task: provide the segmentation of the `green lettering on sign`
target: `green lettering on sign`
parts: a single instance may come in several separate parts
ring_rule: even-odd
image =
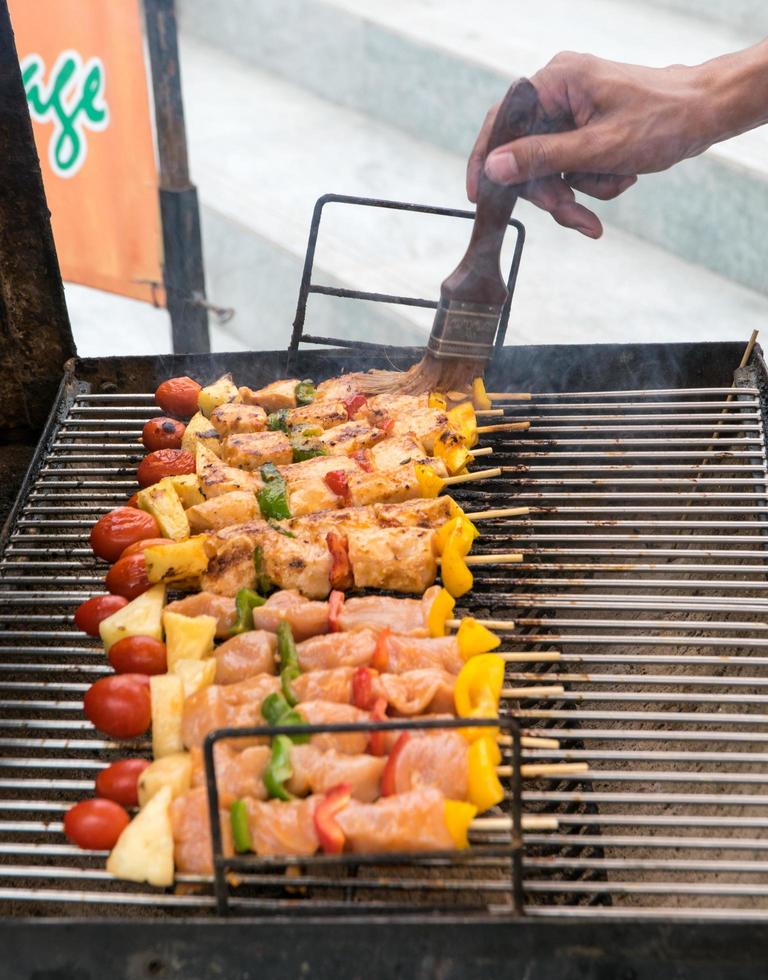
[[[51,168],[60,177],[72,177],[80,170],[87,156],[86,129],[96,132],[105,130],[109,123],[109,111],[105,98],[105,70],[101,59],[93,57],[84,63],[79,53],[73,50],[66,50],[60,54],[50,72],[48,82],[45,81],[45,63],[38,54],[30,54],[21,61],[22,76],[31,116],[36,122],[53,124],[53,131],[49,142],[48,155]]]

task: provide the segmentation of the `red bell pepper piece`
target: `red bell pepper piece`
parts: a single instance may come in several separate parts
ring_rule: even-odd
[[[343,607],[345,596],[343,592],[335,590],[330,593],[328,603],[328,613],[330,632],[336,632],[341,631],[341,625],[339,620]]]
[[[374,704],[375,698],[372,683],[373,678],[371,670],[368,667],[362,666],[355,670],[352,679],[352,688],[353,702],[356,707],[362,710],[370,710]]]
[[[379,633],[377,639],[377,644],[371,662],[371,666],[380,673],[384,673],[388,672],[389,664],[389,658],[387,644],[392,631],[389,627],[384,627]]]
[[[362,470],[369,473],[374,471],[372,455],[369,449],[360,449],[351,454],[351,458],[358,464]]]
[[[386,733],[381,731],[375,731],[370,733],[369,740],[369,753],[375,756],[380,756],[384,755],[384,737]],[[370,722],[379,722],[388,720],[386,712],[387,702],[385,698],[381,697],[376,699],[370,712]]]
[[[345,835],[334,817],[350,802],[352,795],[352,787],[350,783],[340,783],[328,791],[323,799],[316,805],[313,817],[314,825],[321,849],[328,854],[338,854],[343,851],[345,843]]]
[[[324,475],[324,479],[327,485],[332,492],[343,499],[345,503],[349,501],[350,492],[346,472],[342,470],[333,470]]]
[[[378,427],[384,431],[386,435],[390,435],[395,423],[395,419],[392,417],[390,417],[385,419],[378,423]]]
[[[365,396],[359,393],[357,393],[342,401],[350,421],[355,415],[364,407],[367,405],[367,400]]]
[[[404,747],[411,738],[411,733],[406,731],[400,734],[391,751],[384,769],[382,773],[381,784],[381,796],[387,796],[394,795],[396,791],[396,769],[398,759]]]
[[[333,530],[326,534],[326,541],[332,561],[329,579],[332,588],[344,591],[352,588],[353,582],[352,570],[348,552],[347,539],[337,531]]]

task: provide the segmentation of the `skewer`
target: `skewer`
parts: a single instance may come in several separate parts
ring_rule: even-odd
[[[511,552],[509,553],[502,553],[479,555],[469,555],[464,558],[465,563],[469,566],[476,565],[510,564],[523,562],[523,555],[519,553]]]
[[[576,774],[585,772],[589,770],[588,762],[580,763],[527,764],[520,766],[521,775],[525,778],[534,778],[542,776],[550,776]],[[509,765],[502,765],[497,767],[497,774],[502,777],[510,777],[513,772],[513,767]]]
[[[487,447],[482,447],[470,450],[472,457],[485,456],[493,454],[493,448],[489,446]]]
[[[474,819],[470,826],[470,831],[485,832],[510,832],[512,825],[511,817],[483,817]],[[522,830],[555,830],[559,829],[558,817],[547,815],[524,814],[522,818]]]
[[[465,515],[469,520],[478,520],[510,517],[527,515],[531,512],[529,507],[516,507],[512,508],[505,508],[489,509],[484,511],[466,512]]]
[[[492,393],[487,393],[487,397],[492,401],[529,401],[533,398],[532,393],[528,392],[506,393],[501,393],[496,392]]]
[[[461,474],[454,476],[449,476],[443,480],[443,484],[448,486],[481,480],[495,478],[501,475],[501,469],[497,467],[489,469],[475,471],[471,473]]]
[[[525,748],[540,749],[550,749],[559,750],[560,744],[557,739],[543,738],[532,736],[523,735],[520,737],[521,747]]]
[[[524,687],[512,687],[502,688],[501,697],[509,699],[544,699],[561,696],[565,693],[564,686],[555,684],[553,685],[530,686]]]
[[[490,433],[500,431],[523,431],[530,428],[530,421],[520,421],[518,422],[503,423],[480,426],[476,430],[478,434]]]
[[[504,417],[504,409],[489,409],[487,410],[475,410],[475,417]]]

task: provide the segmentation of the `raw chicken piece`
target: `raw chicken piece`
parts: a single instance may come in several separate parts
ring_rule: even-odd
[[[258,799],[266,799],[266,791],[263,781],[263,772],[271,757],[271,748],[266,745],[250,746],[239,752],[236,742],[218,742],[215,747],[215,765],[220,805],[228,807],[238,798],[249,796]],[[193,747],[190,751],[192,763],[192,787],[205,786],[205,770],[203,753],[199,747]]]
[[[326,634],[308,639],[298,644],[298,654],[299,664],[302,671],[311,671],[343,666],[355,667],[369,664],[376,649],[377,637],[373,631],[365,629],[354,632]]]
[[[172,612],[191,617],[206,615],[214,616],[217,620],[216,638],[228,637],[237,619],[237,615],[233,598],[203,591],[169,603],[166,607],[166,611]]]
[[[381,696],[387,700],[389,715],[410,717],[428,712],[445,713],[454,713],[454,696],[455,676],[439,668],[430,667],[408,671],[401,674],[388,673],[377,675],[372,682],[372,687],[376,697]]]
[[[286,803],[282,802],[261,802],[247,797],[246,802],[253,849],[259,856],[302,855],[313,855],[318,848],[319,844],[314,825],[314,810],[318,801],[318,797],[311,797],[305,800],[297,800]]]
[[[367,628],[377,630],[388,628],[394,632],[427,635],[426,621],[433,602],[440,590],[439,586],[431,586],[424,594],[421,600],[380,596],[353,597],[346,600],[343,605],[338,620],[341,630],[348,631]]]
[[[371,802],[379,796],[381,775],[386,764],[386,758],[363,754],[355,755],[342,753],[333,749],[323,750],[312,744],[294,745],[291,751],[291,762],[294,772],[288,784],[289,791],[300,796],[310,793],[325,793],[341,782],[351,783],[353,798],[365,802]]]
[[[350,705],[317,700],[301,702],[298,710],[308,723],[312,725],[368,722],[370,718],[369,713]],[[369,740],[369,732],[352,732],[348,733],[324,733],[312,735],[309,743],[321,749],[333,749],[345,754],[352,755],[364,753]]]
[[[466,800],[468,793],[468,743],[458,731],[437,731],[426,733],[410,732],[410,737],[401,748],[395,760],[395,792],[399,794],[428,787],[436,787],[447,799]]]
[[[301,674],[293,683],[293,688],[300,701],[324,700],[342,704],[352,704],[352,679],[356,668],[343,666],[329,669],[313,670]]]
[[[453,849],[454,843],[445,822],[445,799],[438,789],[427,788],[420,790],[383,798],[372,804],[364,804],[353,800],[334,817],[346,836],[346,850],[361,853],[406,852]]]
[[[201,746],[207,734],[217,728],[234,727],[248,727],[264,724],[261,712],[261,703],[270,694],[280,689],[280,678],[267,674],[261,674],[235,684],[223,685],[214,684],[199,691],[187,699],[184,704],[182,726],[182,738],[186,747]],[[242,740],[243,747],[249,743]]]
[[[258,674],[274,674],[276,670],[275,656],[277,647],[276,637],[273,633],[262,630],[252,630],[233,637],[216,648],[215,655],[217,664],[215,678],[215,684],[229,685],[246,679]]]
[[[388,660],[387,673],[400,674],[410,671],[433,667],[439,668],[451,674],[457,675],[464,664],[455,636],[435,637],[412,637],[393,634],[386,637],[385,649]]]
[[[171,814],[174,842],[174,858],[176,870],[181,873],[208,875],[212,873],[212,850],[207,798],[205,787],[201,786],[192,789],[178,797],[171,803]],[[220,810],[220,821],[222,832],[222,842],[224,853],[230,856],[233,852],[229,814],[227,810]]]
[[[329,629],[328,602],[312,601],[304,597],[296,589],[284,589],[272,594],[264,605],[253,610],[254,625],[256,629],[276,632],[281,621],[287,621],[291,628],[294,638],[298,642],[309,637],[327,633]]]

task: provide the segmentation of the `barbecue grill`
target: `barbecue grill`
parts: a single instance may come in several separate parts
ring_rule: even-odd
[[[19,949],[19,975],[55,961],[25,931],[31,917],[64,917],[54,929],[62,961],[93,971],[131,948],[134,976],[194,975],[189,964],[220,956],[227,976],[245,961],[230,932],[245,918],[273,971],[293,975],[304,961],[321,974],[355,975],[361,950],[387,930],[387,948],[376,951],[382,971],[427,972],[445,949],[447,977],[532,959],[547,946],[539,976],[568,976],[557,950],[572,948],[571,967],[593,968],[608,947],[621,942],[625,976],[641,976],[673,948],[680,964],[696,962],[699,977],[718,967],[712,944],[768,917],[768,637],[766,396],[768,376],[759,347],[741,369],[742,346],[731,344],[498,348],[486,382],[490,391],[530,392],[530,400],[498,402],[508,419],[530,419],[530,430],[485,436],[501,477],[456,488],[455,497],[466,511],[528,505],[530,514],[487,521],[473,554],[521,550],[522,564],[475,567],[475,586],[456,612],[500,621],[508,663],[502,712],[509,731],[550,739],[549,747],[512,744],[524,764],[583,763],[584,771],[512,782],[503,811],[547,818],[517,841],[502,819],[477,831],[469,854],[394,861],[286,860],[248,869],[217,905],[213,881],[187,876],[168,892],[113,880],[104,871],[104,857],[68,845],[60,821],[70,804],[90,792],[95,771],[137,747],[102,739],[82,716],[82,693],[106,668],[102,649],[71,628],[72,610],[102,585],[104,572],[87,545],[91,525],[134,492],[142,426],[157,410],[151,392],[166,377],[181,374],[212,378],[225,371],[254,388],[291,372],[319,380],[345,370],[409,365],[416,352],[353,343],[330,350],[298,346],[327,340],[302,333],[311,292],[420,305],[429,301],[317,288],[310,274],[319,221],[313,227],[291,351],[70,361],[43,437],[3,535],[0,562],[0,901],[7,919],[2,927]],[[82,947],[95,917],[120,916],[120,932],[102,925],[108,952]],[[728,951],[734,967],[760,951],[755,939]],[[690,923],[718,919],[713,931]]]

